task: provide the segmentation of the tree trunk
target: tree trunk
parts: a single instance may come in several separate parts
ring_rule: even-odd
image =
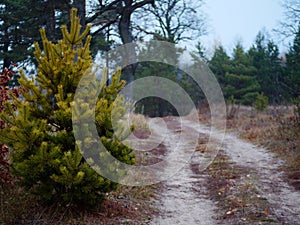
[[[86,12],[86,0],[74,0],[73,6],[78,10],[77,15],[80,19],[80,22],[82,26],[85,26],[86,20],[85,22]]]
[[[133,2],[127,1],[126,0],[126,4],[122,11],[121,17],[118,25],[119,31],[121,38],[123,44],[133,43],[133,38],[131,29],[130,24],[131,26],[131,15],[133,11],[131,8],[131,3]],[[129,83],[133,82],[134,80],[134,75],[137,65],[138,64],[131,64],[124,68],[123,67],[122,74],[123,78]],[[129,59],[129,62],[135,62],[136,60],[136,53],[134,47],[130,48],[126,48],[129,50],[125,54],[123,60],[125,59]],[[129,90],[128,97],[132,99],[133,93],[133,89]]]
[[[2,50],[5,56],[3,60],[3,67],[2,71],[4,71],[5,68],[9,69],[11,63],[11,59],[6,55],[8,53],[9,49],[9,44],[10,42],[8,33],[8,29],[7,27],[4,31],[5,35],[3,48]]]
[[[3,70],[2,71],[6,70],[5,69],[5,68],[9,69],[11,64],[11,61],[9,57],[5,57],[3,61]]]

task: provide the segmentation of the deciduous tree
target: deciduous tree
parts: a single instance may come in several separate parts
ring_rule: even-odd
[[[280,26],[276,31],[280,33],[283,37],[294,37],[297,32],[298,32],[298,28],[300,25],[300,2],[297,0],[282,0],[282,6],[284,9],[284,18],[283,16],[281,23],[280,21]]]
[[[144,23],[148,25],[144,28],[139,25],[139,23],[135,23],[136,28],[142,31],[147,34],[152,34],[156,39],[168,41],[173,43],[177,43],[181,41],[193,40],[207,33],[207,29],[205,15],[201,8],[203,4],[203,1],[179,0],[161,0],[159,1],[155,1],[155,7],[151,7],[149,4],[145,9],[144,14],[146,19],[145,19]],[[152,15],[153,19],[150,19]]]

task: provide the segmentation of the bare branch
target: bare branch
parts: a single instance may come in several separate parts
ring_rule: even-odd
[[[148,4],[152,4],[153,7],[154,3],[154,0],[143,0],[145,1],[138,2],[135,4],[131,6],[131,8],[132,12],[137,9],[142,7]]]
[[[86,19],[86,22],[89,23],[93,22],[95,19],[105,12],[109,10],[116,10],[117,4],[123,1],[121,0],[116,0],[112,1],[110,4],[106,5],[103,5],[101,0],[100,4],[101,8],[91,17]]]
[[[162,36],[155,32],[148,31],[145,29],[139,26],[133,26],[133,29],[140,31],[148,35],[153,35],[154,38],[158,40],[163,41],[165,40]]]
[[[279,29],[275,29],[275,31],[285,38],[292,37],[295,35],[298,30],[298,28],[300,24],[300,2],[297,0],[282,0],[281,6],[285,9],[284,14],[284,19],[283,17],[282,22],[279,23],[280,27]]]
[[[155,32],[163,35],[165,40],[168,40],[176,43],[183,40],[189,40],[194,39],[204,34],[206,30],[203,13],[199,13],[202,1],[180,0],[161,0],[156,7],[149,7],[145,8],[145,13],[152,15],[153,19],[146,22],[151,29],[151,33]]]

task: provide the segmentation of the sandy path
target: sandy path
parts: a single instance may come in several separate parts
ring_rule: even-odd
[[[241,166],[248,167],[250,175],[254,177],[254,183],[256,187],[264,196],[271,205],[274,212],[276,212],[276,216],[279,221],[284,221],[283,224],[300,224],[300,192],[296,190],[285,182],[283,178],[284,175],[279,168],[284,162],[275,158],[274,154],[261,147],[258,147],[250,143],[236,137],[236,135],[227,133],[223,141],[223,146],[222,148],[231,159],[232,161]],[[193,128],[199,132],[209,134],[211,129],[203,125],[199,126],[195,126],[195,123],[187,120],[182,122],[187,126]],[[214,129],[211,136],[217,141],[222,142],[222,133]]]
[[[212,201],[208,199],[206,192],[207,192],[203,184],[205,181],[205,175],[193,172],[190,162],[186,162],[186,165],[177,173],[164,182],[163,183],[163,192],[159,194],[159,201],[157,201],[157,207],[161,214],[153,220],[152,224],[161,224],[165,225],[170,224],[180,224],[184,225],[189,224],[205,225],[216,224],[213,218],[215,207]],[[189,159],[190,149],[194,149],[195,144],[193,138],[187,133],[191,131],[181,126],[181,132],[167,131],[162,135],[166,137],[164,140],[164,144],[167,148],[169,152],[172,152],[172,160],[185,158]],[[161,133],[163,129],[159,123],[154,123],[153,127],[156,132]],[[193,162],[197,161],[197,157],[201,157],[200,153],[193,154]],[[178,148],[178,141],[180,136],[186,139],[180,141],[183,145]]]
[[[160,212],[158,216],[152,220],[152,224],[188,224],[192,225],[197,224],[203,224],[207,225],[221,223],[214,219],[214,214],[218,210],[212,201],[208,199],[208,192],[204,183],[208,178],[205,173],[197,172],[197,162],[203,162],[204,154],[196,150],[193,156],[190,155],[191,151],[195,149],[195,136],[204,135],[210,135],[214,143],[222,143],[222,149],[232,162],[238,165],[249,169],[249,174],[253,179],[253,184],[259,191],[271,206],[276,218],[280,223],[289,225],[300,224],[300,193],[286,183],[283,178],[283,174],[279,168],[283,162],[275,158],[273,154],[265,149],[254,145],[238,138],[233,134],[226,134],[224,139],[223,133],[217,130],[211,130],[208,126],[202,125],[186,119],[181,120],[181,127],[178,118],[171,117],[169,121],[170,126],[166,127],[161,120],[152,119],[152,131],[155,137],[160,137],[160,141],[167,149],[167,160],[174,161],[173,165],[184,162],[185,166],[173,176],[164,181],[156,202],[156,207]],[[172,167],[166,169],[167,174],[172,171]],[[165,155],[160,158],[166,160]]]

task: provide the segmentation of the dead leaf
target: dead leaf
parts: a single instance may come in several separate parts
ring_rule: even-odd
[[[264,210],[264,213],[266,216],[270,214],[269,213],[268,210]]]

